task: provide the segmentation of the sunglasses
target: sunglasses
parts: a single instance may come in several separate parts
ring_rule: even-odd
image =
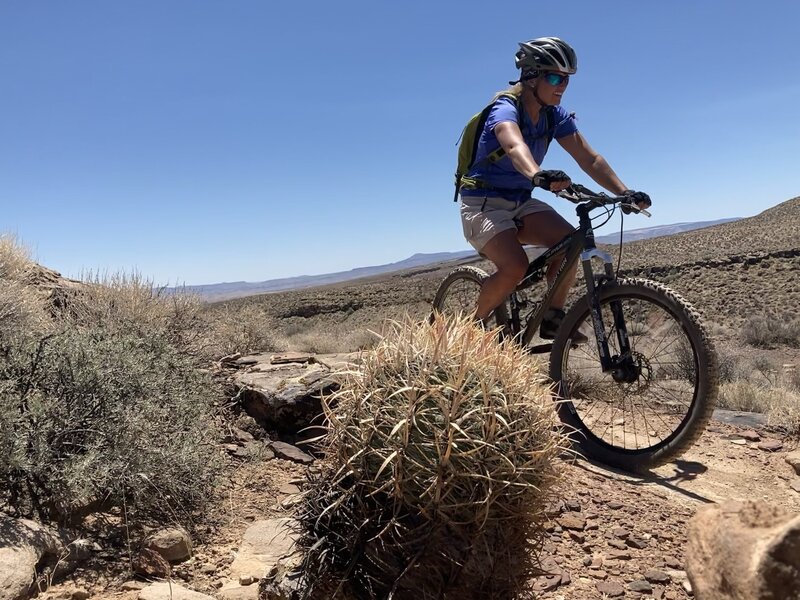
[[[565,75],[558,73],[553,72],[549,72],[544,75],[545,81],[549,84],[553,86],[558,86],[569,81],[569,75]]]

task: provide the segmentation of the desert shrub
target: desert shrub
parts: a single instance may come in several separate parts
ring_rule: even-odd
[[[796,388],[782,387],[774,390],[775,397],[772,403],[768,416],[768,423],[772,426],[781,429],[794,438],[800,438],[800,394]]]
[[[60,522],[75,521],[96,508],[126,507],[127,516],[164,522],[178,517],[188,522],[188,515],[205,503],[220,465],[213,443],[217,438],[213,405],[219,394],[213,382],[197,368],[196,337],[191,330],[196,309],[192,300],[163,294],[138,278],[116,277],[105,281],[94,279],[65,296],[67,300],[58,312],[44,311],[43,328],[0,328],[0,505],[22,514]],[[35,289],[17,287],[20,302]]]
[[[796,348],[800,347],[800,318],[790,314],[778,315],[771,313],[764,315],[754,315],[748,318],[742,326],[741,336],[743,341],[748,344],[756,347],[771,348],[781,344]]]
[[[378,335],[367,330],[361,329],[343,332],[329,331],[310,331],[296,334],[286,339],[289,349],[301,352],[308,352],[320,354],[332,354],[346,352],[355,352],[361,350],[367,350],[374,347],[379,339]]]
[[[203,313],[206,335],[205,355],[214,360],[237,352],[245,353],[286,350],[287,345],[283,337],[276,332],[275,320],[256,304],[229,304],[225,303],[208,309]]]
[[[721,384],[718,399],[718,407],[730,410],[762,413],[767,414],[773,406],[781,397],[781,392],[769,386],[757,384],[745,379],[739,379]]]
[[[440,317],[432,324],[407,321],[396,324],[373,351],[365,352],[360,369],[342,374],[342,388],[323,403],[329,428],[322,447],[327,459],[320,474],[310,484],[300,514],[307,577],[316,584],[334,579],[345,582],[358,598],[411,597],[514,598],[535,568],[535,553],[542,539],[541,521],[556,479],[555,457],[561,452],[562,439],[554,432],[554,410],[546,380],[530,357],[515,345],[498,346],[495,336],[465,320],[449,322]]]

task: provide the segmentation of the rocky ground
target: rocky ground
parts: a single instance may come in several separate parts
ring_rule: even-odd
[[[631,598],[687,598],[692,596],[685,569],[688,523],[699,508],[726,500],[764,500],[795,512],[800,511],[800,479],[790,461],[797,461],[793,443],[764,428],[760,416],[720,412],[699,443],[680,459],[641,477],[610,470],[577,457],[562,457],[564,478],[560,486],[561,501],[551,511],[541,562],[549,574],[529,582],[537,597],[554,599]],[[190,559],[172,565],[170,579],[175,585],[227,600],[254,599],[257,592],[256,578],[242,571],[242,558],[253,558],[248,540],[263,530],[265,520],[292,516],[300,485],[309,469],[315,468],[309,456],[284,443],[256,440],[239,429],[223,446],[235,462],[229,480],[220,492],[213,511],[203,517]],[[152,586],[146,577],[133,578],[128,555],[105,556],[105,569],[80,568],[70,579],[53,587],[42,596],[49,598],[111,598],[152,600],[170,595],[168,585]],[[284,393],[283,401],[298,408],[300,395],[289,396],[303,385],[319,389],[329,365],[343,365],[342,356],[310,363],[268,364],[268,356],[241,359],[236,378],[250,389],[273,390],[263,396],[274,409],[276,394]]]

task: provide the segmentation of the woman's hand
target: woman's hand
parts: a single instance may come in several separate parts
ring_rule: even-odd
[[[560,170],[540,170],[532,178],[532,183],[534,187],[539,187],[552,192],[556,192],[564,190],[572,184],[571,180],[567,174]]]

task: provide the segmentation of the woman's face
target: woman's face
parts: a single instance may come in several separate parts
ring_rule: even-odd
[[[537,78],[537,91],[542,101],[549,105],[556,105],[560,104],[562,96],[565,91],[569,81],[569,75],[558,71],[550,71],[544,73]]]

